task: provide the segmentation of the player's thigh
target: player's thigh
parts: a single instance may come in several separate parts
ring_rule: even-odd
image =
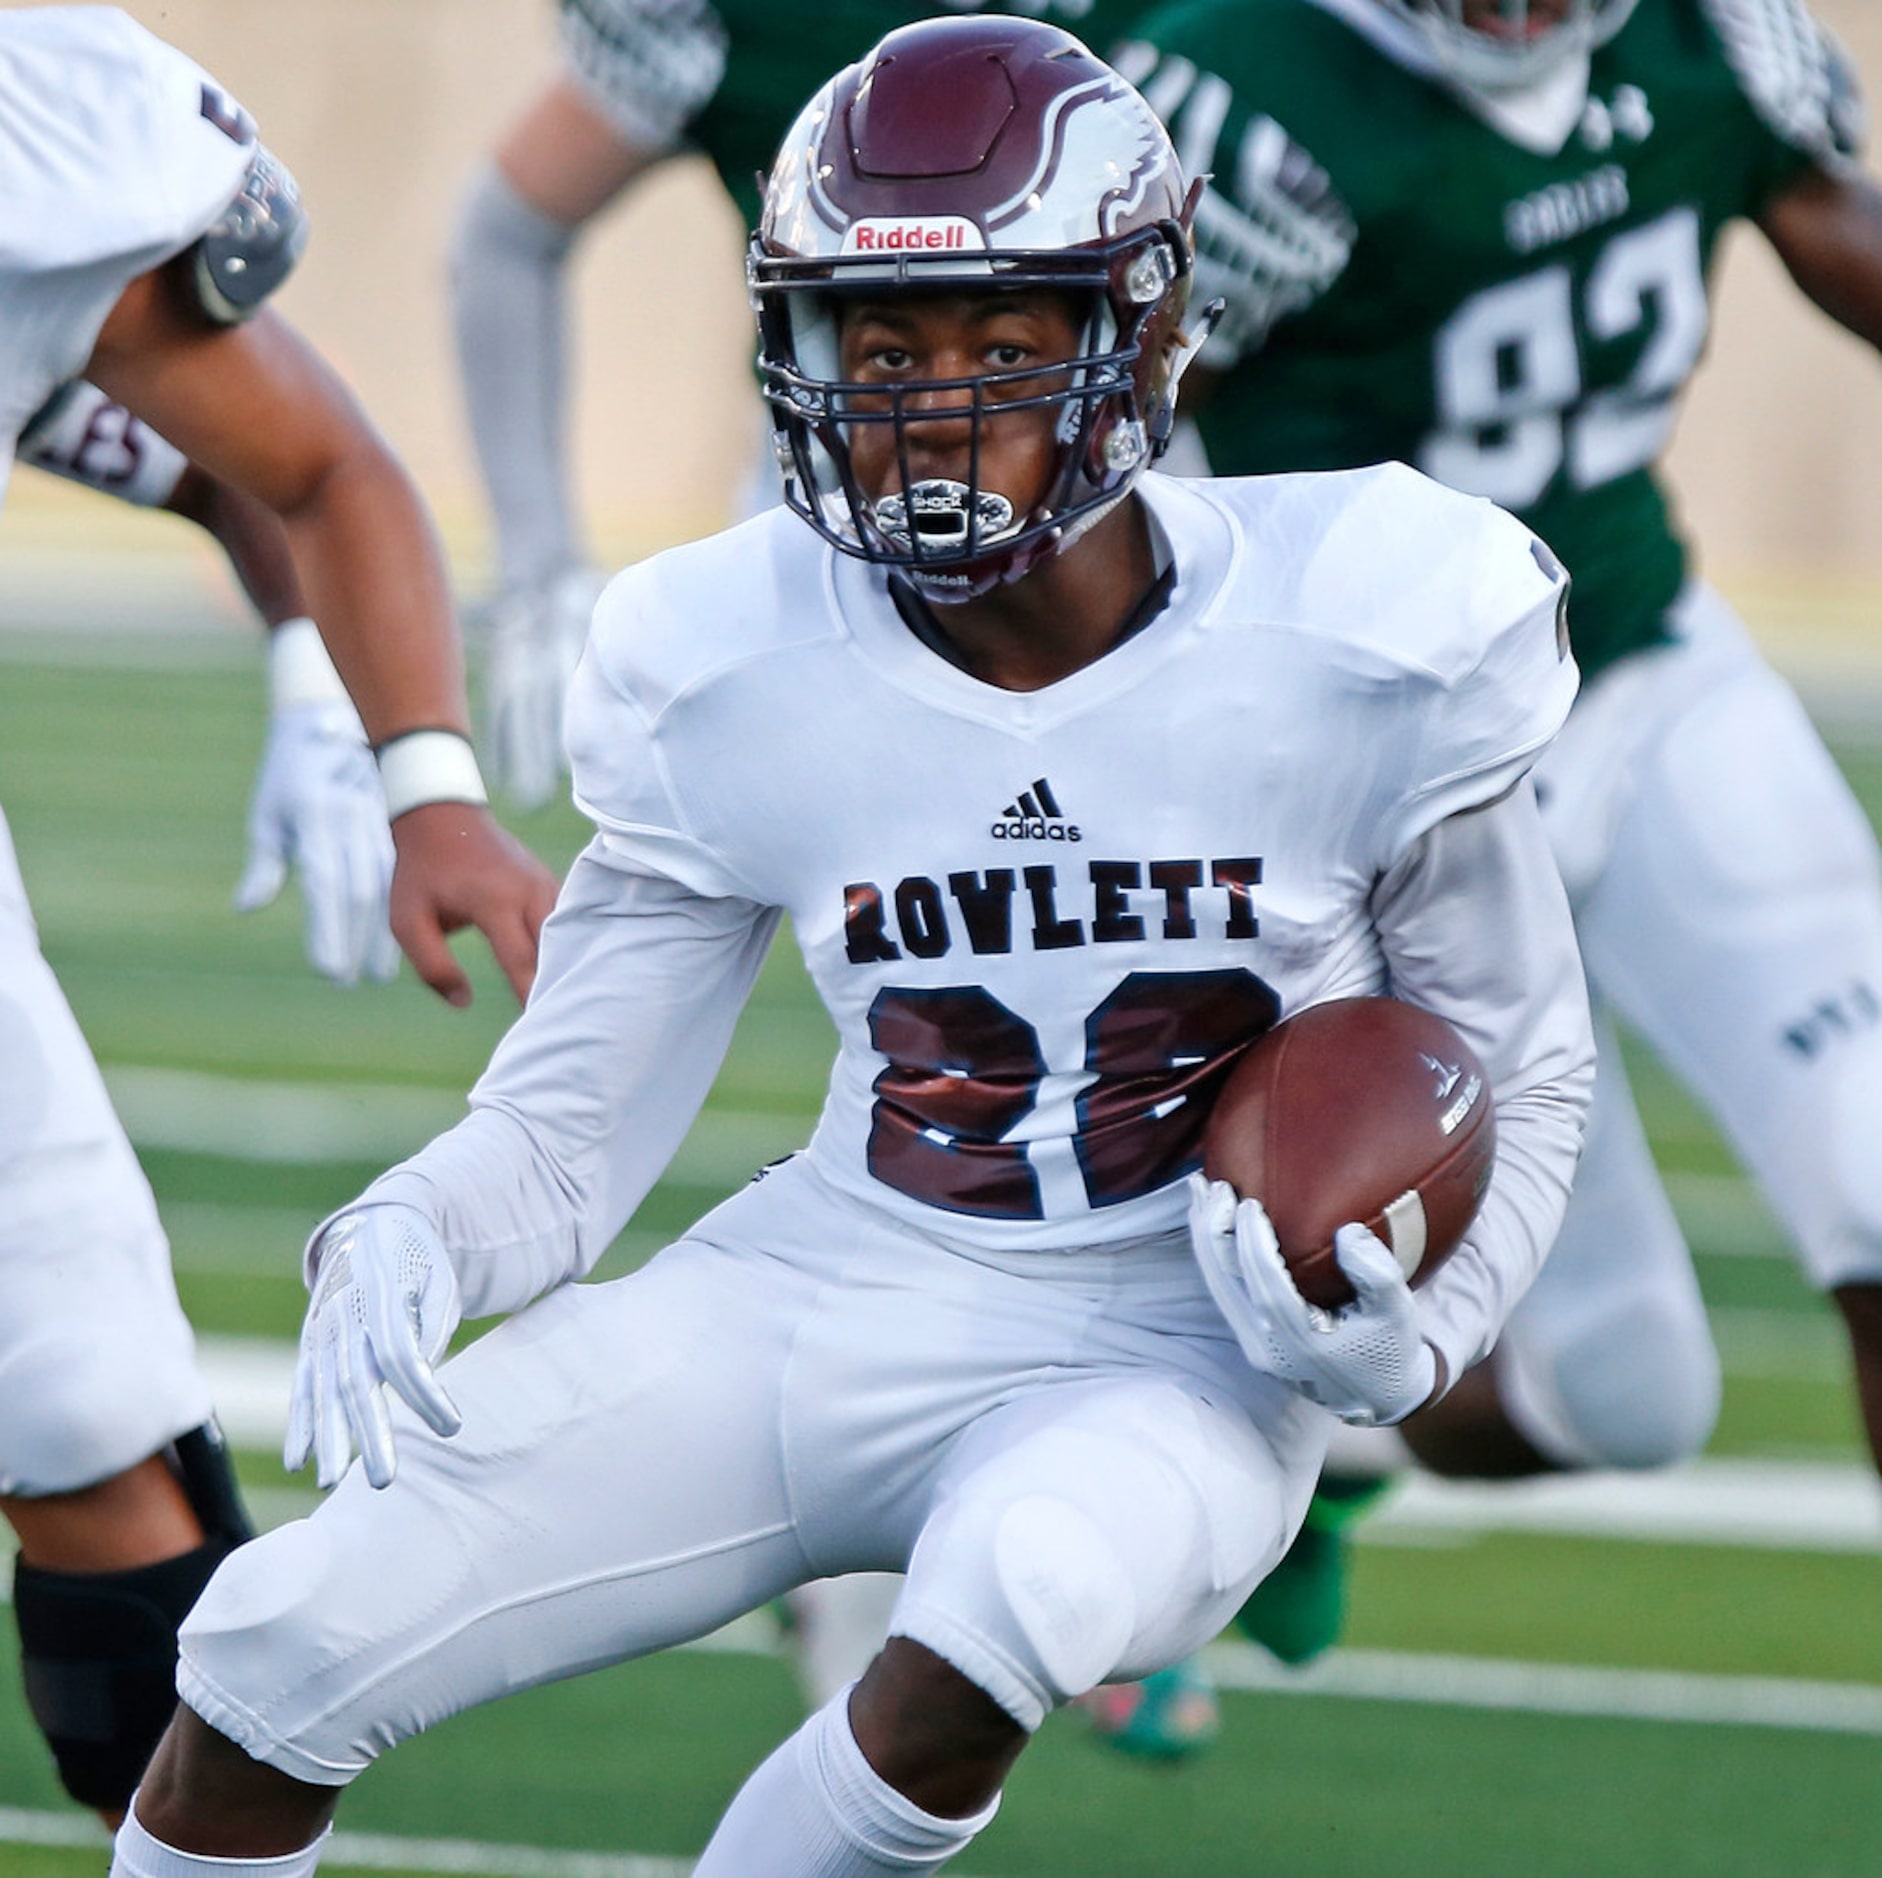
[[[1104,1680],[1140,1676],[1180,1659],[1214,1636],[1285,1549],[1304,1514],[1325,1437],[1318,1412],[1278,1416],[1266,1427],[1235,1400],[1153,1372],[1054,1384],[1031,1391],[981,1419],[941,1468],[890,1629],[933,1648],[1031,1728],[1052,1708]]]
[[[1790,688],[1759,662],[1745,658],[1723,681],[1702,686],[1639,766],[1631,809],[1619,828],[1602,882],[1577,913],[1591,979],[1716,1116],[1782,1213],[1818,1283],[1882,1278],[1882,897],[1874,837],[1859,806]]]
[[[701,1636],[805,1576],[780,1450],[777,1401],[802,1281],[781,1264],[686,1243],[621,1282],[563,1288],[500,1327],[445,1366],[441,1376],[465,1418],[461,1432],[447,1442],[395,1408],[398,1474],[387,1490],[370,1489],[357,1465],[313,1517],[260,1538],[223,1565],[183,1630],[179,1688],[190,1705],[254,1756],[304,1780],[339,1785],[391,1744],[494,1696]]]
[[[0,1173],[0,1493],[30,1496],[72,1491],[111,1478],[208,1418],[212,1406],[174,1290],[167,1245],[152,1198],[73,1015],[41,954],[5,827],[0,819]]]
[[[1609,1022],[1597,1024],[1597,1073],[1585,1144],[1561,1230],[1535,1282],[1503,1330],[1495,1355],[1499,1394],[1517,1429],[1542,1453],[1564,1465],[1655,1466],[1687,1457],[1702,1447],[1716,1418],[1720,1384],[1717,1358],[1687,1246],[1653,1163]]]

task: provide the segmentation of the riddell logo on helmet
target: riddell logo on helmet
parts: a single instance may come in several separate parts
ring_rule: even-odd
[[[866,218],[856,221],[845,233],[843,248],[844,253],[896,253],[980,250],[986,245],[976,224],[967,218],[955,216],[922,217]]]

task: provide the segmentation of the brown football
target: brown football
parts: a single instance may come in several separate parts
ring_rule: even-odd
[[[1495,1121],[1488,1080],[1470,1047],[1447,1021],[1414,1005],[1381,996],[1330,1001],[1298,1012],[1251,1045],[1225,1083],[1213,1107],[1204,1140],[1204,1172],[1265,1206],[1297,1288],[1308,1301],[1329,1309],[1352,1301],[1353,1291],[1333,1256],[1332,1235],[1344,1223],[1362,1221],[1390,1247],[1414,1287],[1428,1278],[1460,1242],[1489,1183],[1495,1154]]]

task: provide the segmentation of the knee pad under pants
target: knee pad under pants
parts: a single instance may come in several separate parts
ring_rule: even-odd
[[[1297,1530],[1311,1487],[1313,1465],[1288,1467],[1248,1424],[1170,1386],[1092,1384],[1081,1404],[1022,1405],[988,1418],[951,1465],[911,1558],[907,1587],[889,1627],[931,1648],[991,1694],[1024,1726],[1035,1729],[1048,1711],[1102,1681],[1141,1676],[1188,1655],[1218,1633]]]

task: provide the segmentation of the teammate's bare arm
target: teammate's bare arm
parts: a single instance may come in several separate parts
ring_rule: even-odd
[[[549,81],[495,148],[494,163],[518,194],[539,212],[571,230],[600,212],[639,174],[672,153],[671,147],[634,141],[604,114],[590,92],[566,73]]]
[[[1774,197],[1759,219],[1759,225],[1803,294],[1849,331],[1882,349],[1882,187],[1869,175],[1810,172]]]
[[[310,602],[375,747],[420,730],[467,736],[468,712],[443,563],[428,519],[409,478],[335,376],[287,324],[266,308],[242,327],[212,328],[195,315],[168,269],[156,269],[132,282],[106,318],[87,375],[209,472],[265,504],[281,517]],[[554,898],[554,878],[490,820],[469,762],[458,800],[425,799],[402,814],[392,802],[399,861],[392,894],[391,927],[423,980],[453,1004],[469,1002],[470,986],[444,936],[469,924],[482,929],[519,998],[533,977],[536,931]]]
[[[243,590],[261,619],[272,629],[309,612],[279,518],[266,505],[192,464],[185,468],[164,508],[205,529],[223,550]]]

